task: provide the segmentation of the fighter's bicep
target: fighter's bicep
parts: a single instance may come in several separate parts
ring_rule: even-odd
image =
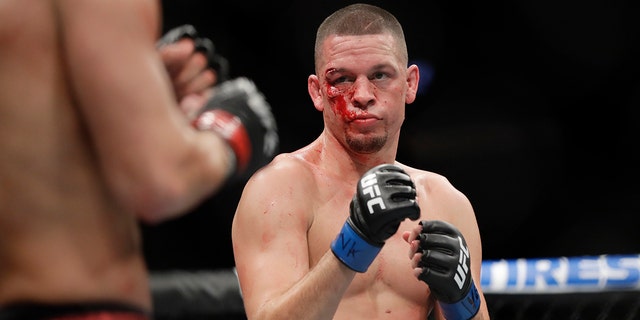
[[[286,183],[287,179],[274,175],[264,179],[269,169],[259,173],[260,177],[252,179],[246,186],[240,201],[234,218],[232,234],[235,259],[247,309],[257,308],[266,301],[274,298],[283,293],[304,276],[309,271],[309,264],[307,230],[309,224],[305,198],[294,194],[297,189]]]
[[[303,266],[307,271],[308,265],[307,223],[300,211],[304,210],[293,201],[288,201],[278,192],[273,190],[279,187],[273,187],[268,190],[264,190],[252,192],[244,192],[239,203],[234,219],[232,233],[235,253],[244,259],[249,259],[256,263],[258,259],[264,259],[264,265],[272,265],[281,263],[283,259],[289,259],[293,258],[305,263],[296,262],[294,266]]]

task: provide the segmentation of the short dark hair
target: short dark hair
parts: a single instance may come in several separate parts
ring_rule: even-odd
[[[342,8],[334,12],[323,21],[317,30],[314,54],[315,61],[318,62],[321,52],[321,47],[326,38],[331,35],[361,35],[389,33],[393,36],[397,43],[401,57],[408,61],[408,53],[403,30],[401,25],[394,15],[384,9],[373,5],[361,3],[357,3]]]

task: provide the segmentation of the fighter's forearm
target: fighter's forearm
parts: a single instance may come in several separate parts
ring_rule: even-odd
[[[332,319],[346,290],[355,276],[356,272],[348,268],[335,257],[329,250],[314,267],[297,283],[286,292],[279,296],[272,299],[253,314],[248,314],[249,318],[262,320],[271,319],[305,319],[309,320]]]

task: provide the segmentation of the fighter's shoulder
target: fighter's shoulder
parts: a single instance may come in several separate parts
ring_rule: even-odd
[[[397,163],[406,173],[410,175],[413,181],[418,185],[429,187],[443,187],[452,186],[450,182],[447,177],[441,174],[434,172],[416,168],[412,167],[403,164]]]
[[[258,185],[284,186],[301,190],[307,190],[314,186],[315,177],[310,164],[301,157],[295,153],[281,153],[276,156],[269,164],[263,167],[253,175],[247,184]]]
[[[419,193],[424,192],[432,196],[445,197],[453,197],[453,199],[463,200],[466,201],[466,196],[452,184],[450,180],[444,175],[434,172],[415,168],[400,164],[400,165],[411,177]]]

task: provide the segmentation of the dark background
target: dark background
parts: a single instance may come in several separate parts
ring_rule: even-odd
[[[640,23],[638,5],[631,1],[437,1],[369,1],[390,11],[403,23],[411,61],[420,65],[422,87],[416,102],[409,106],[397,160],[411,166],[443,174],[472,200],[483,240],[483,259],[640,253],[640,231],[637,217],[640,213],[640,177],[638,149],[640,138]],[[313,70],[314,31],[326,15],[352,1],[282,1],[275,3],[228,1],[164,0],[164,31],[188,22],[215,43],[217,52],[228,58],[232,77],[246,76],[255,81],[272,106],[279,128],[282,152],[294,151],[312,141],[322,131],[322,116],[314,108],[307,93],[306,78]],[[209,269],[233,267],[230,227],[242,185],[235,185],[210,199],[190,215],[154,227],[144,226],[145,252],[151,269]]]

